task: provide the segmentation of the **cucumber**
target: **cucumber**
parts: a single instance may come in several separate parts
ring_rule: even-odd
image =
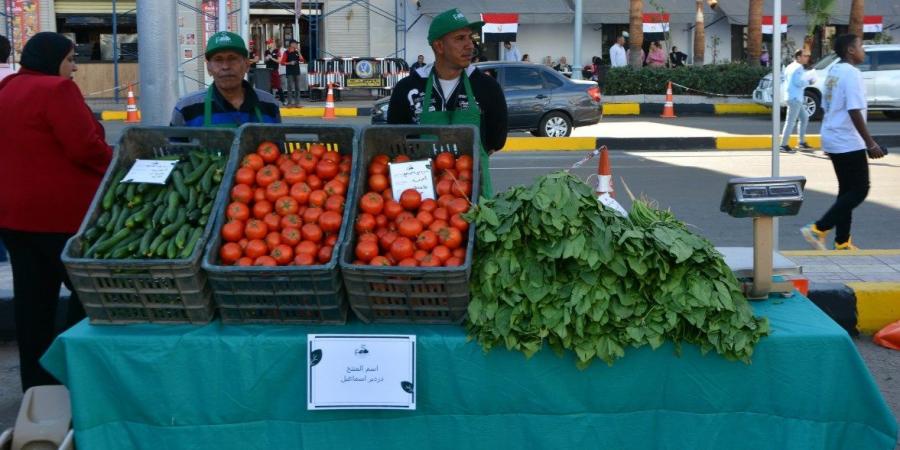
[[[130,202],[132,201],[136,193],[137,184],[135,183],[129,183],[125,191],[125,199]]]
[[[100,236],[102,227],[99,225],[92,227],[85,232],[83,236],[84,240],[87,241],[93,242],[96,238]]]
[[[192,253],[194,248],[202,235],[203,229],[202,227],[194,228],[184,248],[179,256],[181,258],[188,258]]]
[[[204,174],[200,182],[201,191],[205,193],[212,191],[212,181],[215,170],[215,166],[211,165]]]
[[[109,238],[98,244],[94,251],[100,254],[107,252],[124,239],[132,232],[126,228],[121,228],[114,234]]]
[[[190,174],[185,177],[184,182],[187,185],[192,185],[198,182],[208,169],[212,163],[206,159],[200,163],[200,165],[193,170]]]
[[[189,193],[187,199],[186,210],[191,211],[196,208],[198,199],[198,194],[196,190],[192,188],[193,189],[189,189]]]
[[[184,209],[180,209],[174,222],[168,225],[161,230],[161,236],[168,237],[174,235],[185,223],[187,219],[187,214]]]
[[[109,221],[111,216],[111,211],[104,211],[98,218],[95,225],[98,227],[104,228]]]
[[[165,257],[168,259],[173,259],[177,256],[178,252],[174,239],[170,239],[167,245]]]
[[[164,236],[162,234],[158,234],[153,240],[150,245],[148,249],[144,254],[145,256],[150,257],[155,254],[157,254],[157,252],[161,246],[165,248],[166,241]]]
[[[125,176],[127,172],[124,168],[120,168],[115,174],[112,182],[103,197],[102,202],[102,206],[103,210],[109,210],[112,206],[115,199],[117,186],[120,184],[121,179]]]
[[[144,205],[142,208],[132,214],[126,219],[125,224],[126,228],[134,228],[138,224],[144,222],[152,207],[151,205]]]
[[[183,249],[190,234],[192,228],[190,224],[184,223],[180,228],[176,234],[174,240],[178,249]]]
[[[111,214],[109,220],[104,227],[106,231],[113,231],[114,228],[119,216],[123,214],[123,208],[119,203],[115,203],[112,207]]]
[[[110,249],[107,256],[112,259],[122,259],[134,252],[133,250],[129,250],[129,246],[134,243],[139,243],[141,235],[133,232]]]
[[[175,188],[184,200],[187,201],[189,197],[188,189],[185,185],[184,177],[181,172],[176,170],[172,174],[172,180]]]
[[[153,239],[156,233],[156,230],[152,228],[148,228],[144,233],[141,239],[138,249],[138,255],[146,255],[149,249]]]
[[[179,204],[180,196],[178,192],[173,190],[173,191],[169,193],[166,213],[165,215],[166,223],[169,223],[175,220],[177,213],[177,208]]]

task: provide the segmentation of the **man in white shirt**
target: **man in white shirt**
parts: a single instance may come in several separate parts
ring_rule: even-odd
[[[623,67],[627,66],[627,61],[626,50],[624,46],[625,42],[624,36],[619,36],[616,41],[616,43],[611,46],[609,50],[610,57],[611,67]]]
[[[798,147],[804,151],[809,151],[813,148],[805,142],[806,132],[809,120],[808,112],[804,103],[805,97],[804,92],[805,88],[813,83],[813,79],[806,76],[805,64],[809,62],[810,54],[808,49],[798,49],[794,54],[794,61],[785,68],[783,91],[786,95],[787,103],[787,118],[784,125],[780,150],[785,153],[797,153],[788,144],[792,131],[799,120]]]
[[[11,45],[9,40],[4,36],[0,35],[0,80],[2,80],[7,76],[13,74],[15,72],[8,63],[8,60],[11,53]],[[2,251],[2,247],[0,247],[0,251]]]
[[[517,46],[508,41],[507,40],[504,44],[505,53],[504,51],[503,61],[517,62],[521,60],[522,56],[518,50]]]
[[[839,183],[839,191],[835,204],[816,222],[807,225],[800,229],[803,237],[816,248],[824,250],[828,233],[833,227],[836,231],[834,250],[851,250],[858,249],[852,244],[850,232],[853,209],[863,202],[869,190],[869,174],[867,156],[875,159],[883,157],[884,153],[868,132],[866,123],[867,107],[865,89],[860,71],[854,66],[864,61],[865,53],[858,35],[847,34],[838,37],[835,42],[835,51],[840,59],[829,71],[825,84],[822,106],[825,112],[821,129],[822,147],[831,160]]]

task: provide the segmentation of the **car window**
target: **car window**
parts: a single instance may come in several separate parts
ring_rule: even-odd
[[[882,51],[878,53],[878,62],[876,70],[880,71],[895,70],[900,70],[900,51]]]
[[[855,67],[863,72],[872,70],[873,59],[875,58],[873,52],[869,52],[865,54],[864,61],[860,64]]]
[[[549,89],[553,89],[561,87],[564,82],[557,77],[547,71],[543,71],[542,75],[544,80],[544,88]]]
[[[543,80],[537,68],[521,67],[507,67],[504,71],[505,83],[504,88],[507,90],[518,90],[539,89],[543,89]]]

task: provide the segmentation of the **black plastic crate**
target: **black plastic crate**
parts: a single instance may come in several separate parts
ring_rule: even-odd
[[[356,315],[365,322],[380,323],[416,323],[459,324],[465,319],[469,300],[469,280],[475,240],[475,226],[470,226],[468,232],[465,263],[458,267],[390,267],[353,264],[357,235],[352,229],[342,247],[340,264],[351,307]],[[406,155],[415,160],[432,157],[443,151],[449,151],[457,155],[471,155],[473,160],[472,202],[476,204],[480,190],[480,170],[478,154],[479,132],[474,126],[391,126],[380,125],[364,127],[361,133],[360,157],[355,166],[359,177],[352,181],[357,197],[365,192],[368,181],[367,167],[376,154],[385,154],[392,158],[398,155]],[[354,222],[358,213],[354,202],[352,215]]]
[[[246,154],[254,152],[259,143],[266,140],[281,144],[288,142],[311,142],[333,143],[341,154],[350,154],[354,161],[348,186],[341,230],[330,261],[326,264],[313,266],[247,267],[220,265],[219,249],[222,244],[221,234],[217,232],[225,222],[225,207],[228,201],[215,211],[215,235],[208,244],[202,266],[209,278],[216,304],[224,323],[296,323],[345,324],[348,308],[344,286],[341,280],[338,260],[340,247],[352,222],[356,194],[352,180],[357,176],[357,127],[333,125],[271,125],[247,124],[240,128],[234,144],[236,161],[240,161]],[[235,164],[225,175],[223,185],[228,193],[234,184],[234,176],[239,164]]]

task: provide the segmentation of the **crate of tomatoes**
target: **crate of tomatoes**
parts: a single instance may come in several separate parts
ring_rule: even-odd
[[[215,229],[217,233],[207,247],[202,267],[207,271],[216,305],[224,323],[345,323],[347,311],[346,293],[339,274],[338,252],[350,219],[350,208],[345,205],[352,196],[351,178],[358,130],[351,126],[269,125],[249,124],[240,128],[235,143],[235,157],[239,162],[223,182],[230,196],[216,218]]]
[[[469,300],[469,277],[475,237],[474,229],[461,216],[476,202],[479,190],[479,168],[477,154],[478,130],[472,126],[374,126],[364,128],[361,134],[359,174],[353,181],[358,198],[354,202],[354,226],[341,251],[341,270],[352,310],[365,322],[388,323],[460,323],[465,317]],[[392,163],[430,161],[430,170],[420,163],[417,176],[431,178],[430,194],[423,195],[419,189],[406,189],[402,192],[394,192],[390,175]],[[411,165],[395,166],[398,171]]]

